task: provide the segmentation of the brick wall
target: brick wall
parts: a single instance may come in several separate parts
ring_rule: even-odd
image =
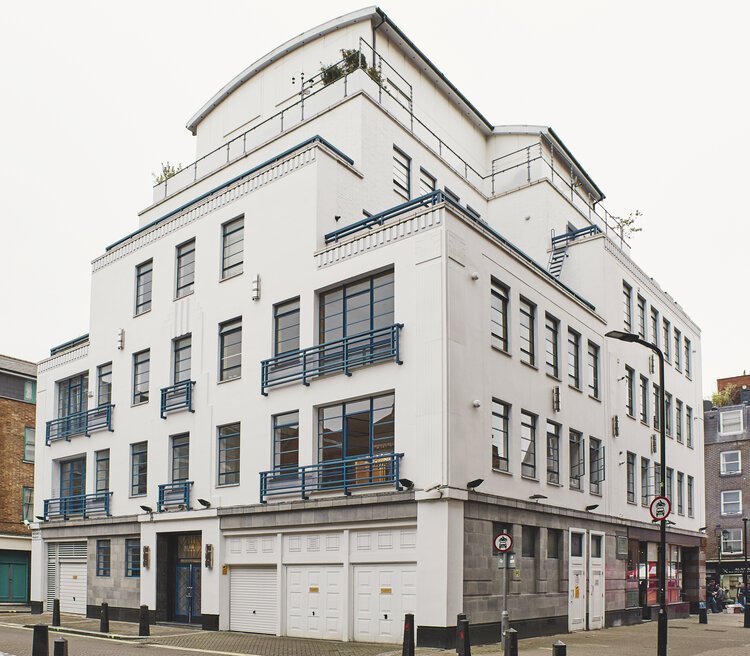
[[[0,474],[0,533],[30,536],[30,532],[22,522],[22,486],[33,488],[34,472],[34,464],[23,462],[24,452],[24,427],[35,428],[35,404],[22,402],[0,397],[0,454],[2,454],[2,470]]]

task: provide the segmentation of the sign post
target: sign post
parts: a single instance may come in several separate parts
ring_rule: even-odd
[[[652,501],[650,505],[650,513],[654,521],[665,521],[671,513],[671,502],[666,496],[657,496]]]
[[[501,620],[501,645],[504,652],[506,651],[506,635],[509,628],[509,614],[507,609],[508,579],[509,558],[513,543],[512,536],[504,533],[494,536],[493,545],[496,551],[500,553],[500,566],[503,571],[503,600]]]

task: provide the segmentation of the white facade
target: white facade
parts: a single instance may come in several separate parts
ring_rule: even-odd
[[[88,612],[105,600],[127,618],[143,603],[165,620],[201,621],[204,627],[348,640],[398,642],[404,613],[415,612],[421,644],[443,644],[461,611],[490,632],[500,619],[491,537],[500,525],[514,534],[522,574],[511,582],[511,618],[531,632],[538,619],[554,617],[571,628],[593,628],[626,620],[628,567],[621,540],[650,542],[651,516],[641,502],[641,459],[658,460],[651,450],[654,380],[646,349],[605,339],[606,331],[624,329],[624,284],[631,288],[631,329],[637,332],[639,297],[670,324],[670,348],[679,329],[682,362],[667,365],[666,387],[673,400],[668,466],[693,481],[692,513],[688,513],[687,486],[670,541],[695,550],[695,583],[679,582],[684,597],[698,599],[697,528],[703,525],[700,330],[632,260],[607,215],[595,205],[602,195],[550,128],[491,127],[379,10],[368,9],[334,20],[291,41],[247,69],[191,119],[199,161],[155,188],[155,203],[140,214],[140,228],[93,261],[90,334],[39,364],[38,425],[51,422],[52,442],[37,441],[37,515],[47,514],[34,548],[32,599],[41,604],[69,584],[50,554],[69,541],[88,554]],[[316,363],[333,362],[326,375],[261,389],[261,361],[274,357],[276,305],[299,298],[299,349],[326,343],[321,322],[325,292],[392,271],[392,308],[373,291],[368,307],[346,306],[350,336],[383,320],[399,348],[353,341],[349,355],[365,358],[347,377],[335,349],[311,356]],[[160,390],[175,384],[175,340],[190,335],[191,406],[161,415]],[[355,418],[339,439],[321,408],[388,395],[370,409],[369,444],[355,446]],[[221,326],[241,318],[241,375],[222,380]],[[240,423],[239,482],[221,485],[227,453],[219,443],[219,428]],[[570,241],[559,280],[547,270],[553,248],[549,237],[592,226],[601,230]],[[428,185],[446,192],[327,242],[325,235],[426,194]],[[225,225],[243,217],[242,264],[222,279],[230,261],[223,256]],[[280,453],[272,418],[298,411],[296,456]],[[318,62],[337,62],[344,48],[360,52],[370,71],[354,66],[338,79],[321,79]],[[192,484],[186,504],[158,508],[158,486],[187,478]],[[493,335],[493,285],[507,294],[505,349]],[[524,302],[534,309],[534,364],[525,363],[521,310]],[[136,354],[148,353],[148,402],[135,403]],[[93,409],[102,403],[101,369],[111,364],[111,428]],[[146,442],[145,495],[135,493],[134,446]],[[559,427],[558,481],[548,469],[548,420]],[[557,375],[546,363],[547,316],[557,324]],[[625,366],[635,371],[634,418],[626,416]],[[64,418],[86,409],[96,425],[89,436]],[[639,420],[639,376],[649,379],[647,426]],[[180,256],[194,242],[194,281],[188,290]],[[585,470],[571,462],[570,431],[580,431]],[[186,474],[172,438],[189,434],[189,466]],[[535,422],[534,458],[522,445],[523,419]],[[184,616],[182,575],[201,605]],[[302,499],[301,469],[318,463],[320,468]],[[628,503],[628,453],[636,458],[634,502]],[[502,443],[500,408],[506,408],[508,444],[493,457],[493,443]],[[147,261],[152,271],[150,306],[145,310],[142,281]],[[569,358],[569,335],[578,335],[577,384]],[[105,487],[96,454],[108,449],[110,463]],[[682,402],[682,444],[676,438],[676,400]],[[687,445],[686,407],[693,408],[692,445]],[[593,553],[567,555],[581,537]],[[200,535],[198,553],[182,540],[177,535]],[[88,394],[66,381],[88,375]],[[285,479],[278,474],[279,459],[295,468]],[[295,488],[294,493],[273,495],[280,482]],[[594,384],[588,348],[598,352]],[[277,469],[265,491],[260,473]],[[60,497],[94,495],[65,506]],[[478,491],[468,491],[466,482],[484,479]],[[692,371],[684,371],[686,337]],[[571,568],[581,561],[578,584]],[[285,356],[295,369],[301,356]]]

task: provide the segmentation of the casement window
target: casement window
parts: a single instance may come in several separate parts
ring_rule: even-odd
[[[222,261],[221,278],[222,280],[242,273],[244,261],[244,217],[239,217],[222,225]]]
[[[585,441],[581,433],[571,429],[569,433],[569,485],[570,489],[576,489],[580,490],[582,487],[581,480],[585,474]]]
[[[499,471],[509,472],[509,455],[508,451],[509,441],[509,420],[510,406],[508,404],[493,398],[492,405],[492,469]]]
[[[187,335],[173,340],[173,367],[172,378],[174,384],[191,380],[191,335]]]
[[[650,499],[650,463],[649,459],[641,457],[641,506],[648,506]]]
[[[743,553],[742,530],[740,527],[721,530],[721,551],[723,555],[732,554],[734,555]]]
[[[195,279],[195,240],[193,239],[181,245],[176,248],[176,285],[175,298],[181,298],[192,293]]]
[[[523,410],[521,413],[521,475],[527,477],[536,478],[536,438],[537,416]]]
[[[694,514],[694,481],[693,477],[688,475],[687,478],[687,500],[688,516],[693,518]]]
[[[399,196],[405,200],[409,200],[411,196],[410,191],[410,178],[411,158],[394,145],[393,150],[393,189]]]
[[[679,515],[684,515],[684,476],[683,472],[677,471],[677,511]]]
[[[58,382],[57,385],[58,396],[57,409],[57,417],[60,418],[68,417],[86,411],[88,404],[88,373],[83,373]]]
[[[85,494],[86,484],[86,457],[80,457],[61,462],[59,463],[60,485],[60,498],[64,498],[79,497]],[[72,503],[70,508],[74,507],[79,510],[83,510],[83,505]]]
[[[149,349],[133,354],[133,383],[132,404],[134,405],[148,402],[149,398],[150,366],[150,351]]]
[[[125,576],[129,578],[140,578],[140,539],[125,539]]]
[[[279,355],[299,350],[300,346],[300,300],[298,296],[297,298],[274,305],[274,355]]]
[[[669,362],[671,358],[671,323],[665,318],[663,318],[663,337],[662,341],[663,347],[663,352],[665,360]]]
[[[659,312],[653,307],[651,307],[650,315],[651,317],[651,335],[650,335],[652,344],[658,347],[659,345]]]
[[[672,468],[667,468],[666,473],[666,483],[665,496],[669,499],[670,503],[674,503],[674,472]]]
[[[419,184],[419,192],[421,196],[434,192],[437,189],[436,178],[424,169],[420,167]]]
[[[492,346],[506,353],[509,351],[508,328],[508,318],[509,288],[501,283],[493,279],[491,285],[491,340]]]
[[[219,486],[226,485],[233,485],[240,483],[240,450],[241,446],[240,437],[240,422],[218,427],[218,477],[217,481]]]
[[[580,389],[581,385],[580,349],[581,335],[572,329],[568,329],[568,379],[569,385],[576,389]]]
[[[653,490],[653,494],[663,496],[663,493],[661,487],[661,472],[660,463],[654,461],[653,468],[653,479],[654,483]]]
[[[152,293],[153,260],[148,261],[136,266],[135,303],[135,316],[148,312],[151,309]]]
[[[520,340],[521,360],[535,367],[535,328],[536,306],[521,296],[519,303],[520,317]]]
[[[682,443],[684,438],[683,437],[683,402],[677,398],[675,401],[675,433],[676,439],[678,443]]]
[[[590,489],[590,493],[595,494],[601,494],[601,484],[605,478],[605,449],[600,440],[596,438],[590,437],[589,442],[589,467],[590,473],[589,477]]]
[[[661,419],[660,414],[660,389],[658,385],[654,384],[653,387],[653,406],[654,410],[653,417],[653,425],[654,429],[659,430],[660,428],[660,423]]]
[[[148,453],[148,442],[140,442],[131,445],[131,475],[130,496],[137,496],[145,495],[147,492],[147,475]]]
[[[632,317],[632,308],[633,302],[632,287],[623,280],[623,306],[624,328],[626,332],[631,333],[633,328]]]
[[[599,375],[599,355],[600,351],[599,346],[589,341],[588,344],[588,382],[589,394],[594,398],[598,399],[600,394]]]
[[[109,577],[111,573],[111,539],[98,539],[96,542],[96,577]]]
[[[280,414],[273,417],[273,431],[274,469],[278,472],[287,472],[296,476],[299,465],[299,412],[295,411]]]
[[[665,431],[668,437],[672,437],[672,395],[665,392]]]
[[[730,491],[721,491],[721,516],[736,515],[740,515],[742,512],[742,496],[740,490],[734,490]]]
[[[23,462],[32,463],[35,461],[35,428],[24,427],[24,451]]]
[[[226,381],[236,379],[241,376],[242,336],[242,320],[241,317],[219,324],[219,381]]]
[[[34,491],[33,487],[22,486],[22,514],[21,521],[34,522]]]
[[[680,371],[682,370],[682,338],[681,331],[675,327],[673,331],[674,349],[674,365],[677,370]]]
[[[547,482],[554,484],[560,484],[560,442],[561,426],[558,424],[547,420]]]
[[[684,340],[684,368],[685,374],[688,378],[692,378],[692,349],[691,340],[686,337],[685,336]]]
[[[26,380],[24,383],[24,394],[23,398],[25,402],[34,403],[36,402],[36,381]]]
[[[691,406],[686,406],[685,426],[686,432],[686,444],[688,448],[693,448],[693,412]]]
[[[546,363],[547,373],[555,378],[559,378],[559,355],[558,351],[559,337],[559,321],[549,314],[545,314],[545,337]]]
[[[646,300],[642,296],[638,295],[637,298],[637,314],[638,334],[642,339],[646,340],[646,324],[647,320],[646,316],[647,312],[646,307]]]
[[[185,433],[171,437],[171,483],[178,483],[187,481],[189,477],[189,434]]]
[[[109,492],[110,467],[110,449],[95,451],[95,489],[96,493]]]
[[[626,398],[626,411],[629,417],[635,417],[635,371],[630,367],[626,365],[625,370]]]
[[[720,422],[719,433],[723,435],[736,434],[742,433],[744,429],[743,413],[743,409],[738,409],[734,410],[729,410],[721,411],[719,415]]]
[[[626,459],[627,467],[627,502],[634,504],[636,503],[636,455],[628,451]]]
[[[741,453],[738,449],[731,451],[725,451],[720,453],[720,474],[725,475],[741,474],[742,470],[741,465]]]
[[[645,377],[641,375],[640,378],[640,421],[648,425],[649,421],[649,380]]]
[[[99,407],[112,403],[112,362],[110,362],[97,367],[97,403]]]

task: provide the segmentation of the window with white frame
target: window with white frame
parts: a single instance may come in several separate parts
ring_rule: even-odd
[[[677,471],[677,511],[679,515],[684,515],[684,476],[683,472]]]
[[[733,490],[729,491],[721,491],[721,515],[738,515],[742,513],[742,499],[740,490]]]
[[[693,412],[691,406],[686,406],[685,424],[686,434],[686,443],[689,448],[693,448]]]
[[[569,385],[576,389],[581,389],[580,362],[580,353],[581,335],[575,331],[569,328],[568,331],[568,379]]]
[[[599,346],[589,341],[588,344],[588,378],[589,394],[594,398],[599,398],[600,391],[599,380]]]
[[[731,529],[724,529],[721,533],[721,548],[722,554],[739,554],[743,552],[742,535],[742,528],[733,528]]]
[[[691,341],[686,336],[684,339],[684,367],[685,375],[690,379],[692,375],[692,356]]]
[[[720,421],[719,432],[723,435],[740,433],[743,432],[743,413],[742,409],[737,409],[735,410],[729,410],[721,411],[719,417]]]
[[[735,450],[731,451],[720,452],[720,472],[722,475],[741,474],[741,454],[739,450]]]
[[[652,344],[658,347],[659,345],[659,312],[653,307],[651,307],[650,315],[651,317],[651,335],[650,335]]]
[[[682,371],[682,335],[680,330],[675,327],[673,331],[674,347],[674,363],[675,367],[678,371]]]

